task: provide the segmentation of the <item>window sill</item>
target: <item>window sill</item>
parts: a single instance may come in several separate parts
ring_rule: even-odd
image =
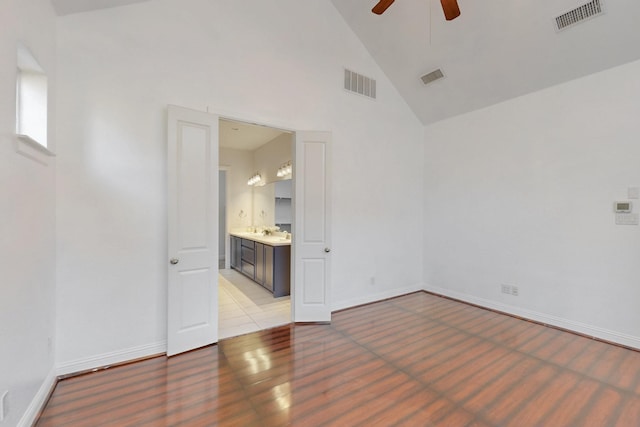
[[[17,134],[18,139],[23,143],[31,148],[33,148],[51,157],[56,157],[55,153],[51,151],[27,135],[21,134]]]
[[[48,163],[48,158],[54,157],[57,155],[27,135],[17,134],[16,147],[16,152],[22,155],[46,166]]]

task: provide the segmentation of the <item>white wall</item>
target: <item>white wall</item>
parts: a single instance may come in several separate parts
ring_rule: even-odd
[[[227,180],[226,178],[227,170],[219,170],[219,196],[218,213],[219,223],[218,227],[219,233],[218,232],[219,248],[218,246],[219,259],[223,260],[226,256],[227,219],[226,217],[227,213],[227,207],[226,203],[227,197]]]
[[[421,286],[422,208],[422,126],[328,0],[281,0],[276,5],[258,0],[156,0],[125,7],[63,17],[58,20],[59,91],[66,94],[59,102],[58,247],[59,360],[68,370],[110,358],[129,358],[140,350],[154,351],[166,336],[166,200],[165,107],[169,104],[219,112],[229,117],[290,129],[333,131],[333,252],[332,294],[335,308],[363,302]],[[343,65],[378,79],[378,101],[373,101],[342,90]]]
[[[424,273],[428,288],[472,301],[532,317],[640,348],[640,310],[636,307],[640,297],[640,227],[614,225],[613,201],[626,199],[628,186],[640,186],[640,79],[640,61],[629,64],[426,127],[425,172],[425,234]],[[518,285],[520,294],[516,297],[500,293],[500,284]],[[636,201],[635,213],[639,210],[640,201]]]
[[[253,168],[253,155],[251,151],[233,149],[229,148],[221,148],[219,155],[219,164],[228,168],[227,177],[228,186],[227,201],[227,205],[228,231],[235,231],[244,230],[253,223],[253,188],[247,185],[248,178],[255,172]]]
[[[254,170],[258,172],[261,176],[266,185],[262,186],[257,186],[253,188],[253,225],[258,226],[274,226],[276,217],[275,212],[275,182],[281,180],[277,175],[278,169],[285,163],[292,161],[293,149],[293,134],[285,133],[275,138],[264,145],[253,151],[253,160]]]
[[[271,183],[263,186],[257,186],[253,188],[253,225],[257,227],[271,227],[275,225],[275,183]]]
[[[50,124],[54,118],[56,70],[55,55],[55,16],[48,0],[6,0],[0,7],[0,273],[0,394],[8,390],[7,418],[2,425],[29,424],[53,380],[55,333],[55,159],[34,153],[35,160],[16,153],[15,122],[17,41],[27,46],[49,77]],[[49,131],[49,145],[55,147],[54,134]]]
[[[254,168],[262,177],[265,182],[270,183],[280,180],[277,176],[278,169],[287,162],[292,161],[293,149],[293,142],[294,134],[286,133],[275,138],[253,152],[254,160]]]

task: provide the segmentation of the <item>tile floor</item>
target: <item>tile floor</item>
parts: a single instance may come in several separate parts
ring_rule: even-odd
[[[289,296],[276,298],[268,291],[236,271],[231,269],[219,269],[219,339],[223,339],[290,323],[291,313]]]

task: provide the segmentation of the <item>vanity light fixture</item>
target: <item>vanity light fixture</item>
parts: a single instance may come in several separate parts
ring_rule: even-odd
[[[288,161],[288,162],[284,164],[278,169],[277,173],[277,177],[281,178],[292,174],[292,168],[291,161]]]
[[[257,185],[261,183],[262,179],[260,174],[259,173],[255,173],[248,181],[247,184],[251,186],[252,185]]]

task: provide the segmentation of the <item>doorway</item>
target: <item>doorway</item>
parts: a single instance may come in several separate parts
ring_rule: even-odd
[[[283,194],[280,186],[291,188],[291,171],[285,169],[292,166],[293,146],[293,133],[284,130],[220,118],[219,123],[219,186],[219,255],[218,296],[219,339],[221,339],[291,323],[291,310],[290,295],[276,296],[262,284],[264,280],[257,270],[273,272],[264,265],[258,266],[257,251],[270,250],[259,242],[254,243],[249,239],[262,237],[265,232],[268,236],[290,238],[285,242],[291,246],[292,217],[292,193]],[[252,244],[251,259],[241,262],[256,263],[248,268],[237,268],[231,261],[233,248],[230,242],[232,236],[247,236],[246,245]],[[247,181],[257,175],[261,179],[250,186]],[[291,265],[291,252],[289,247],[287,265]],[[287,276],[290,286],[291,274],[287,271]]]
[[[218,338],[218,243],[218,200],[220,115],[169,105],[167,125],[168,252],[167,315],[167,357],[217,342]],[[289,319],[298,322],[331,322],[331,181],[330,176],[331,132],[296,130],[294,137],[291,165],[295,167],[292,196],[293,206],[290,267],[278,269],[290,273],[291,290]],[[236,221],[246,233],[248,226],[265,226],[270,218],[269,207],[261,207],[243,190],[244,197],[234,198],[227,190],[227,226]],[[244,170],[232,168],[227,176],[227,182],[237,182],[247,190],[247,176],[253,176],[255,166],[251,161]],[[260,264],[259,249],[255,260],[243,258],[242,271]],[[255,157],[256,164],[269,158],[268,154]],[[277,171],[270,168],[264,172],[264,176],[277,175]],[[258,279],[270,283],[264,278],[273,277],[266,274]],[[224,251],[233,258],[236,251]],[[264,250],[263,262],[270,254]],[[260,218],[261,224],[252,223],[256,218]],[[256,268],[256,272],[267,271]],[[272,284],[275,293],[275,280]]]

